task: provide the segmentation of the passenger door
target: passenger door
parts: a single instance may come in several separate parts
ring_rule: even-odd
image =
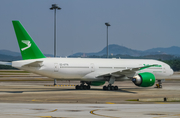
[[[54,72],[58,72],[59,70],[59,68],[58,63],[54,63]]]

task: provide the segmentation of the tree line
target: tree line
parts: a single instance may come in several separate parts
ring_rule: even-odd
[[[167,63],[169,66],[170,64],[170,66],[173,70],[174,71],[180,71],[180,59],[175,59],[173,60],[164,60],[163,62]]]

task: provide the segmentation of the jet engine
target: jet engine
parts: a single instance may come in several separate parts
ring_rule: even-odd
[[[132,78],[132,82],[137,86],[142,87],[149,87],[154,85],[155,81],[155,77],[152,73],[146,72],[142,73],[140,73]]]

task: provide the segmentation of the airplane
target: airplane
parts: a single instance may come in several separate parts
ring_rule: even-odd
[[[38,47],[24,28],[19,21],[12,21],[20,50],[23,60],[12,61],[12,63],[6,62],[1,62],[0,64],[10,65],[16,68],[34,73],[54,79],[61,80],[77,80],[81,82],[81,85],[76,85],[75,89],[81,90],[85,90],[85,89],[89,90],[93,86],[99,86],[104,85],[106,81],[109,83],[108,86],[103,86],[103,90],[118,90],[118,86],[113,86],[115,81],[120,81],[131,80],[136,86],[141,87],[150,87],[154,85],[156,80],[158,81],[157,88],[162,88],[162,81],[172,75],[173,71],[168,64],[164,63],[160,61],[147,59],[120,59],[98,58],[59,58],[55,57],[53,58],[49,58],[45,57]]]

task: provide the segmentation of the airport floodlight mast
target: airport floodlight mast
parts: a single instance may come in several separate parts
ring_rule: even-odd
[[[52,8],[51,6],[50,10],[54,10],[54,57],[56,57],[56,8],[58,10],[62,9],[60,7],[59,8],[57,4],[52,4]]]
[[[52,4],[52,8],[51,6],[50,10],[54,10],[54,57],[56,57],[56,8],[57,10],[61,10],[61,8],[56,4]],[[54,81],[54,85],[57,85],[57,82],[55,78]]]
[[[107,26],[107,59],[108,57],[108,27],[111,26],[108,22],[104,24]]]

